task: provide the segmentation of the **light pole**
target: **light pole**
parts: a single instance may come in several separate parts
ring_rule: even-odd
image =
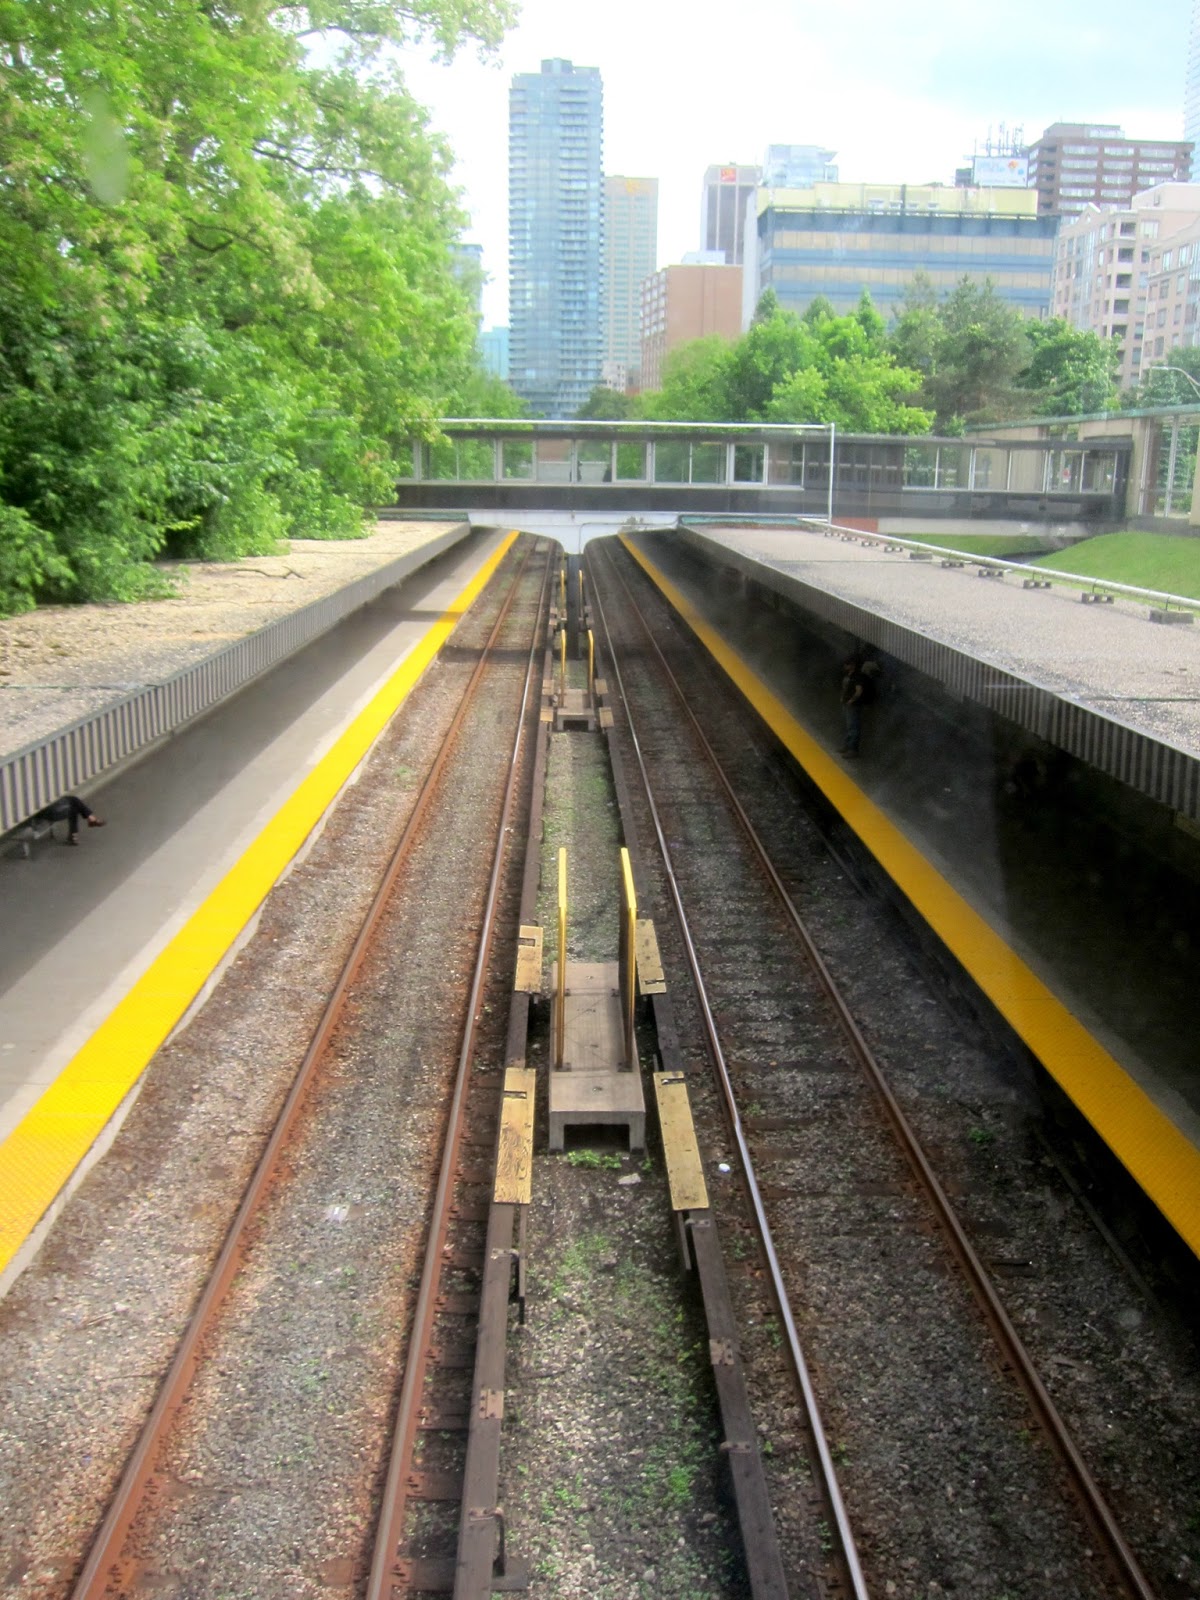
[[[1184,376],[1200,396],[1200,384],[1184,369],[1169,365],[1157,364],[1147,368],[1145,375],[1148,381],[1151,374],[1158,371],[1171,372]]]

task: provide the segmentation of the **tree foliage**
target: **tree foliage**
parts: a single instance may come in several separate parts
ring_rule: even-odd
[[[855,312],[838,317],[827,302],[813,301],[802,318],[782,309],[770,290],[760,302],[749,330],[733,343],[712,336],[683,346],[668,356],[662,389],[643,397],[643,413],[653,419],[729,422],[833,423],[853,431],[909,434],[927,432],[932,417],[909,401],[920,386],[920,375],[899,365],[891,350],[884,323],[865,292]]]
[[[424,36],[448,55],[464,42],[493,46],[510,17],[507,0],[320,0],[303,8],[246,0],[113,0],[101,10],[74,0],[36,7],[0,0],[0,540],[0,611],[48,599],[133,597],[154,581],[148,560],[161,553],[224,557],[268,548],[281,535],[359,532],[362,508],[390,496],[398,445],[408,428],[430,428],[450,397],[473,382],[475,321],[451,263],[460,219],[447,178],[449,156],[382,50]]]
[[[1046,416],[1073,415],[1114,409],[1118,403],[1116,375],[1120,360],[1118,343],[1091,332],[1074,329],[1063,319],[1058,318],[1028,323],[1024,333],[1032,356],[1017,380],[1020,388],[1037,392],[1034,414]]]
[[[614,390],[604,385],[596,385],[576,414],[578,420],[626,420],[637,413],[637,397]]]
[[[1131,407],[1149,407],[1179,405],[1195,406],[1200,398],[1200,348],[1178,346],[1169,350],[1166,357],[1151,360],[1146,362],[1137,385],[1122,395],[1122,403]]]

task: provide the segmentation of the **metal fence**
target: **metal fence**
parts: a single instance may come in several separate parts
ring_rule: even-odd
[[[73,791],[136,756],[216,706],[446,551],[469,533],[469,526],[461,523],[416,550],[236,642],[161,682],[142,688],[5,757],[0,765],[0,833],[11,829],[60,796]]]

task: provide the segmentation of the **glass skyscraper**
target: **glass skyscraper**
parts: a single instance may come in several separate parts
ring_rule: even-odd
[[[509,138],[510,384],[535,412],[550,417],[573,417],[600,379],[603,350],[603,301],[602,85],[599,70],[557,59],[542,61],[540,73],[516,74],[511,85]]]

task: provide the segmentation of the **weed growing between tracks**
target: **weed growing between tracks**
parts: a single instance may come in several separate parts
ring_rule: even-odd
[[[527,1323],[512,1327],[501,1488],[510,1550],[532,1562],[532,1596],[577,1600],[737,1600],[745,1593],[736,1520],[721,1494],[721,1439],[704,1321],[690,1281],[681,1274],[661,1156],[657,1151],[632,1153],[599,1135],[562,1155],[537,1155],[528,1227],[529,1273]],[[552,736],[548,764],[539,915],[544,927],[554,927],[559,847],[568,851],[568,950],[573,961],[614,960],[618,945],[619,823],[605,746],[599,735],[571,732]],[[529,1060],[544,1068],[546,1007],[540,1005],[530,1034]]]
[[[512,1547],[532,1561],[535,1595],[604,1597],[665,1596],[708,1600],[741,1593],[735,1570],[736,1537],[717,1494],[719,1440],[703,1319],[686,1291],[657,1177],[639,1182],[643,1158],[619,1155],[616,1170],[547,1157],[539,1172],[530,1224],[531,1254],[528,1323],[513,1334],[512,1390],[503,1495]]]

